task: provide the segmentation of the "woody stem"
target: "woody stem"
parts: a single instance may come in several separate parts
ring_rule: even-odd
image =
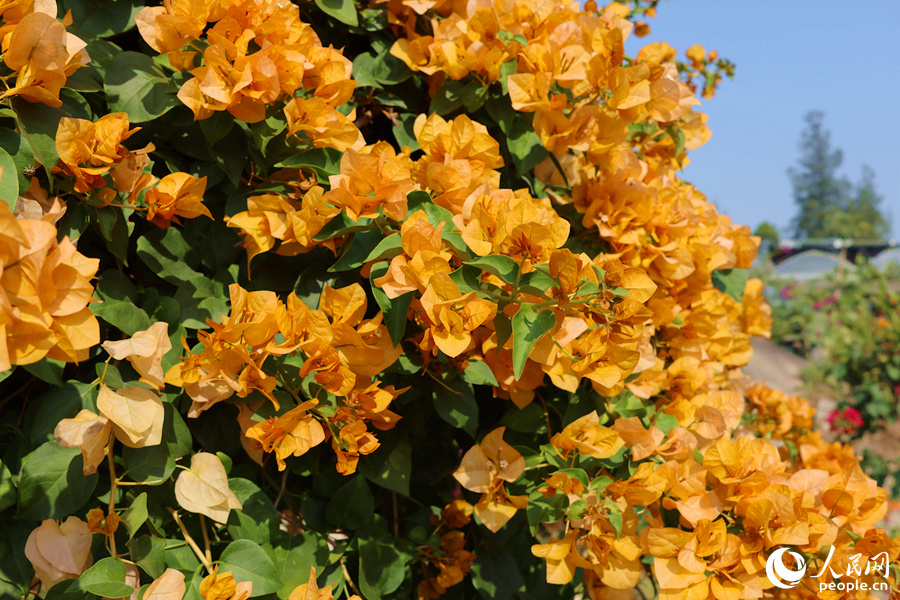
[[[200,519],[201,529],[204,541],[204,553],[207,560],[211,565],[212,560],[211,558],[210,541],[207,529],[204,515],[200,514]]]
[[[351,577],[345,563],[343,559],[340,560],[341,564],[343,573],[345,580],[356,595],[362,595],[359,589]]]
[[[108,508],[107,518],[113,514],[115,510],[115,499],[118,482],[115,471],[115,467],[113,451],[115,441],[115,437],[111,436],[107,449],[107,457],[110,476],[110,496]],[[110,532],[109,538],[110,542],[110,552],[113,557],[117,557],[116,543],[114,532]]]
[[[208,574],[213,572],[213,568],[211,563],[188,532],[177,511],[171,507],[167,507],[167,510],[172,514],[173,518],[180,529],[187,543],[207,570]]]

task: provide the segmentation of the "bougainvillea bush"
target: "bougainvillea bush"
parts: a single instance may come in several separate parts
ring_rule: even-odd
[[[454,598],[544,599],[653,597],[737,599],[816,595],[809,585],[781,591],[765,575],[766,558],[777,548],[790,547],[813,566],[831,565],[821,581],[846,580],[849,566],[884,553],[894,563],[900,546],[874,525],[886,514],[885,492],[861,471],[851,448],[822,441],[807,405],[752,383],[738,370],[751,356],[750,335],[767,335],[771,321],[760,281],[745,279],[759,241],[716,211],[678,172],[710,135],[696,95],[709,97],[732,65],[695,45],[680,62],[673,48],[658,42],[626,57],[623,44],[657,3],[595,5],[543,0],[387,1],[169,0],[160,7],[118,2],[13,0],[0,5],[5,88],[0,100],[0,238],[3,396],[0,489],[0,586],[7,597],[191,599]],[[866,568],[859,581],[888,577]]]

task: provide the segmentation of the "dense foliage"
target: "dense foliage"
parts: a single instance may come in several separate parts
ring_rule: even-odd
[[[810,408],[751,382],[739,372],[752,353],[750,335],[768,335],[771,320],[761,282],[745,277],[760,240],[716,211],[678,172],[710,134],[694,93],[709,97],[732,65],[695,45],[682,63],[667,44],[651,44],[627,58],[623,42],[657,2],[598,5],[539,0],[401,0],[357,5],[351,0],[169,0],[162,6],[66,0],[61,20],[52,1],[13,0],[0,5],[5,71],[0,147],[0,249],[5,381],[0,508],[0,590],[46,598],[331,598],[625,598],[634,593],[678,599],[816,595],[810,588],[775,589],[765,573],[768,554],[787,545],[826,572],[821,581],[848,580],[854,566],[881,555],[895,562],[900,546],[874,525],[886,514],[886,493],[861,471],[850,447],[827,444],[813,428]],[[889,577],[866,568],[860,582]]]

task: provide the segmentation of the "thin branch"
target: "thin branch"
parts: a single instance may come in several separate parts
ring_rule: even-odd
[[[205,516],[202,514],[200,514],[200,519],[201,529],[204,541],[204,553],[207,560],[210,564],[212,563],[210,545],[210,541],[205,521]]]
[[[340,561],[342,568],[343,573],[345,580],[356,595],[362,596],[361,592],[351,577],[344,561],[343,558]]]
[[[113,452],[115,440],[114,436],[110,436],[110,440],[107,449],[107,457],[110,474],[110,494],[107,517],[115,513],[115,499],[118,481],[116,476],[114,458]],[[117,557],[116,543],[114,532],[110,532],[109,538],[110,542],[110,549],[112,557]]]
[[[274,503],[274,507],[277,511],[278,506],[283,495],[286,489],[286,484],[288,475],[290,471],[286,468],[283,474],[279,491],[275,499]]]
[[[399,537],[399,528],[398,507],[397,496],[396,491],[392,491],[393,518],[393,528],[395,537]]]
[[[167,506],[167,510],[172,514],[173,518],[184,536],[187,543],[192,549],[197,557],[207,570],[208,574],[213,572],[213,568],[210,560],[208,560],[197,544],[187,530],[176,510]]]

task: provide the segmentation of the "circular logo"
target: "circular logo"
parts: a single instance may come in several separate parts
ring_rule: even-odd
[[[766,564],[766,574],[770,581],[777,587],[784,589],[790,589],[796,586],[801,578],[805,575],[806,571],[805,561],[802,556],[785,548],[781,548],[772,553],[768,558]],[[795,560],[799,570],[795,571],[788,568],[784,563],[784,552],[788,552]]]

